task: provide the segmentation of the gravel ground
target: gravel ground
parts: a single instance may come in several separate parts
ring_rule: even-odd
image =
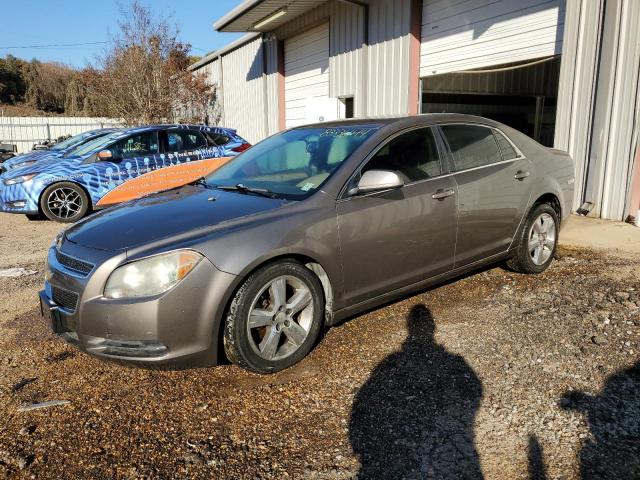
[[[611,256],[583,249],[562,248],[553,267],[541,276],[520,276],[498,268],[486,270],[357,317],[328,331],[312,354],[295,368],[268,377],[251,374],[232,366],[180,371],[144,370],[98,360],[76,351],[52,336],[39,315],[35,295],[42,282],[44,252],[59,226],[6,215],[0,216],[0,268],[22,267],[39,273],[0,281],[0,474],[12,478],[308,478],[327,479],[362,478],[617,478],[640,478],[640,260]],[[26,412],[18,411],[21,405],[50,400],[69,400],[68,404]]]

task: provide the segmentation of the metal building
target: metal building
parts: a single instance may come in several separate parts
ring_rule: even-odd
[[[640,103],[639,96],[640,40],[634,28],[640,23],[640,1],[627,0],[247,0],[215,22],[214,29],[227,32],[248,32],[243,38],[191,65],[192,71],[204,73],[219,89],[216,110],[209,116],[255,142],[282,129],[306,123],[343,118],[438,112],[471,113],[490,117],[518,128],[543,144],[569,151],[576,161],[576,209],[583,207],[591,215],[614,219],[636,217],[640,208]]]

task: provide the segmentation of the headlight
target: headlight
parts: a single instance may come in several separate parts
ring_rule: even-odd
[[[4,184],[7,186],[12,185],[23,183],[32,179],[38,174],[36,173],[32,173],[34,174],[30,174],[16,177],[4,180]]]
[[[154,296],[168,291],[185,278],[188,274],[199,262],[203,258],[199,253],[184,250],[155,256],[132,262],[116,269],[110,276],[104,291],[104,296],[111,299],[145,297]]]
[[[55,237],[53,240],[50,248],[59,248],[61,245],[64,233],[64,231],[60,231]]]

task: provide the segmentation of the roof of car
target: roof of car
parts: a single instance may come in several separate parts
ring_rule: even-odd
[[[478,123],[496,127],[499,123],[487,118],[472,115],[449,113],[428,113],[428,114],[379,117],[365,118],[356,118],[344,120],[337,120],[306,125],[296,128],[311,127],[324,128],[331,127],[367,125],[391,126],[395,124],[402,126],[414,124],[428,124],[445,123],[449,122],[454,123]]]
[[[122,130],[129,132],[143,131],[154,130],[163,130],[175,128],[180,128],[187,129],[185,128],[196,129],[202,129],[206,130],[211,129],[216,129],[223,130],[231,132],[235,132],[237,130],[229,128],[216,126],[209,126],[201,124],[200,125],[190,124],[155,124],[153,125],[147,125],[125,128]]]

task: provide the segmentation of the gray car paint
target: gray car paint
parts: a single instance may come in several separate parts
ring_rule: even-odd
[[[497,122],[478,117],[449,114],[433,114],[414,117],[333,122],[316,125],[321,127],[378,123],[380,129],[360,146],[315,194],[301,201],[290,201],[211,190],[201,186],[187,186],[105,210],[72,226],[57,247],[64,253],[97,265],[87,278],[79,278],[55,261],[55,246],[48,255],[53,274],[41,298],[51,307],[51,285],[81,293],[78,309],[72,313],[58,308],[58,312],[79,335],[79,347],[97,355],[149,363],[185,362],[212,364],[217,358],[221,324],[232,295],[250,273],[264,263],[283,257],[294,257],[315,265],[314,271],[324,272],[326,296],[333,298],[333,311],[326,317],[329,324],[411,292],[508,256],[528,210],[543,194],[557,197],[563,220],[569,215],[573,192],[573,163],[568,155],[542,147],[524,135]],[[444,123],[475,123],[499,129],[519,148],[531,173],[525,182],[514,180],[512,173],[524,167],[521,161],[504,163],[467,172],[450,174],[446,152],[442,152],[444,165],[443,175],[397,189],[353,197],[346,192],[350,178],[391,135],[419,126],[437,126]],[[155,299],[105,300],[102,293],[111,272],[122,263],[183,247],[203,253],[205,260],[175,288]],[[96,346],[101,339],[126,340],[154,339],[170,347],[162,356],[143,359],[106,355]],[[434,193],[452,188],[454,195],[441,199],[431,198]]]

